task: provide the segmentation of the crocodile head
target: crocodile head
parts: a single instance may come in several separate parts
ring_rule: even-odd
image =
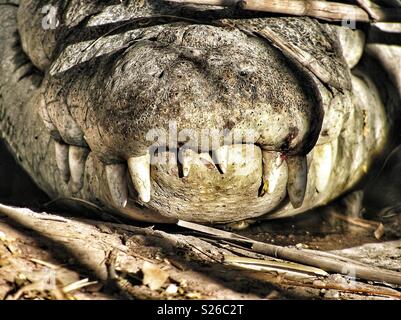
[[[157,1],[131,2],[127,5],[110,2],[73,1],[65,8],[62,1],[50,2],[57,11],[55,30],[43,28],[42,1],[21,1],[18,12],[18,30],[22,47],[32,64],[44,74],[29,75],[33,89],[22,103],[25,116],[14,120],[16,126],[26,122],[26,128],[5,137],[17,152],[27,159],[25,167],[37,183],[52,196],[81,198],[134,218],[149,221],[172,221],[179,219],[208,223],[227,223],[248,219],[292,215],[326,203],[353,187],[363,177],[376,155],[384,150],[390,123],[375,84],[363,68],[351,72],[361,56],[364,44],[361,33],[320,23],[308,18],[250,18],[238,20],[234,10],[202,10],[196,6],[185,9]],[[353,54],[346,54],[348,38],[359,45]],[[6,113],[10,114],[16,98],[8,92]],[[16,14],[2,18],[11,21],[8,33],[17,27]],[[5,65],[2,72],[10,72]],[[17,50],[14,46],[4,51]]]

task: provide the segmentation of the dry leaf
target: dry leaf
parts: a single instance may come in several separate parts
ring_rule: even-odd
[[[384,226],[381,222],[376,230],[375,229],[374,235],[377,240],[380,240],[381,239],[385,232]]]
[[[157,266],[149,262],[145,262],[142,268],[143,276],[144,274],[143,280],[143,284],[148,286],[151,290],[157,290],[161,288],[169,278],[168,274]]]
[[[191,299],[202,299],[202,295],[200,293],[196,292],[191,292],[186,294],[186,298]]]

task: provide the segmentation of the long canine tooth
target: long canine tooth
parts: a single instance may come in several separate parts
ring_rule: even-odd
[[[86,159],[89,153],[88,149],[81,147],[73,146],[69,146],[69,153],[68,157],[71,176],[70,187],[72,192],[75,193],[81,190],[83,186],[84,179],[84,175]]]
[[[282,173],[281,167],[284,162],[282,158],[281,153],[275,152],[266,151],[262,151],[263,171],[263,179],[266,184],[267,189],[266,190],[268,194],[273,194],[275,191],[279,182],[280,176]]]
[[[70,178],[69,157],[69,146],[66,144],[61,143],[57,141],[55,141],[55,153],[56,163],[63,181],[67,183],[68,182]]]
[[[216,159],[216,161],[219,167],[224,174],[227,172],[228,164],[228,146],[225,145],[221,147],[214,151],[214,155]]]
[[[150,167],[150,155],[148,152],[146,155],[138,157],[132,157],[128,159],[128,166],[132,181],[141,201],[145,203],[149,202],[151,197],[151,190]]]
[[[182,151],[182,156],[181,154],[182,159],[181,163],[182,163],[183,176],[186,177],[189,175],[190,169],[193,162],[196,154],[193,150],[189,149],[186,149]]]
[[[342,49],[343,55],[350,69],[354,68],[358,63],[361,59],[364,52],[366,40],[365,33],[361,30],[354,30],[350,28],[346,28],[338,26],[334,26],[337,32],[339,43]]]
[[[333,166],[333,157],[332,148],[331,144],[325,144],[320,146],[316,146],[314,152],[314,159],[313,163],[315,164],[316,176],[316,180],[315,185],[318,192],[323,192],[327,187],[329,183],[332,170]]]
[[[126,165],[122,164],[112,164],[105,167],[108,184],[110,193],[115,206],[119,208],[123,208],[126,207],[128,199],[128,188],[126,182]]]
[[[289,197],[292,204],[295,209],[301,207],[303,203],[305,197],[307,184],[307,161],[306,157],[300,156],[287,157],[288,173],[288,179],[287,188]]]

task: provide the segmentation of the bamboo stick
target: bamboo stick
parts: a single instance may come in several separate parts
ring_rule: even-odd
[[[190,222],[179,220],[177,225],[188,229],[210,235],[228,241],[233,241],[245,244],[249,247],[251,251],[272,257],[282,259],[322,269],[328,272],[346,275],[351,271],[356,278],[373,281],[377,281],[401,285],[401,272],[393,271],[367,265],[357,262],[354,263],[350,260],[345,261],[340,257],[337,258],[333,255],[329,256],[314,250],[305,250],[279,246],[257,241],[228,232]]]
[[[325,20],[334,21],[352,20],[362,22],[369,22],[374,19],[377,22],[401,22],[401,8],[388,8],[370,7],[368,12],[360,6],[335,2],[330,2],[315,0],[166,0],[173,3],[187,4],[208,5],[217,6],[236,6],[246,10],[250,10],[298,16],[307,16]]]

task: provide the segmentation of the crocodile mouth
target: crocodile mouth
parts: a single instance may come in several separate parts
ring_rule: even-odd
[[[352,104],[359,101],[347,91],[338,92],[334,89],[327,89],[321,81],[292,62],[278,50],[261,39],[246,36],[241,31],[223,30],[216,26],[171,24],[156,32],[150,28],[151,42],[148,35],[122,50],[78,64],[81,71],[77,74],[76,67],[61,63],[63,54],[54,62],[44,83],[42,116],[56,141],[56,156],[58,167],[71,192],[79,195],[87,183],[88,193],[100,193],[99,198],[114,210],[138,219],[153,221],[180,219],[205,223],[226,223],[265,216],[275,217],[295,214],[326,203],[355,184],[365,172],[370,162],[367,157],[371,148],[380,148],[385,135],[381,124],[385,123],[383,109],[365,105],[363,100],[357,108]],[[360,89],[357,97],[373,90],[363,81],[353,76],[353,86]],[[97,179],[84,178],[90,171],[87,164],[88,152],[99,166],[92,173]],[[171,126],[177,131],[175,140],[171,138]],[[73,83],[66,89],[62,89],[66,83]],[[94,180],[103,181],[94,187]],[[368,140],[376,142],[369,146]]]
[[[181,219],[207,223],[225,223],[256,217],[271,211],[287,200],[295,210],[302,207],[306,195],[308,171],[307,155],[316,144],[323,124],[323,110],[321,92],[317,82],[283,56],[280,52],[260,39],[249,37],[238,31],[229,31],[209,25],[180,25],[172,24],[163,26],[163,31],[152,35],[154,40],[141,40],[119,52],[83,63],[79,67],[90,73],[90,77],[77,76],[76,67],[60,64],[63,54],[54,62],[44,83],[41,114],[56,143],[56,161],[64,181],[72,192],[78,194],[84,186],[87,159],[89,153],[104,165],[104,196],[109,204],[118,211],[129,215],[142,210],[171,219]],[[318,178],[319,187],[325,188],[329,177],[326,173]],[[64,95],[57,94],[65,83],[74,83]],[[194,38],[199,33],[205,34],[205,39]],[[177,33],[185,34],[177,44]],[[238,37],[243,41],[239,46],[236,42]],[[210,43],[216,43],[210,50]],[[283,81],[279,87],[276,81]]]
[[[93,117],[96,127],[80,123],[85,145],[73,145],[65,143],[71,132],[59,125],[55,136],[55,157],[58,170],[69,190],[75,197],[95,199],[113,211],[140,220],[159,222],[171,222],[179,219],[204,223],[229,223],[247,219],[284,217],[296,214],[327,203],[355,185],[365,175],[373,160],[373,155],[381,151],[387,136],[385,111],[374,84],[362,74],[352,77],[353,99],[346,93],[334,96],[319,82],[315,82],[314,93],[318,92],[320,105],[310,104],[310,112],[297,114],[302,120],[296,131],[299,136],[288,129],[281,139],[278,134],[275,140],[267,140],[257,125],[247,128],[234,126],[232,132],[223,127],[207,130],[197,127],[191,130],[168,117],[163,128],[147,125],[148,134],[142,134],[125,139],[126,131],[115,125],[100,125],[104,119],[96,118],[103,113],[88,111],[88,118]],[[273,128],[282,127],[291,128],[293,118],[286,116],[287,122],[274,122],[274,116],[268,120]],[[48,107],[42,110],[42,117],[48,125],[52,121],[49,111],[53,104],[44,104]],[[174,133],[175,140],[169,136],[173,128],[179,131]],[[128,125],[133,121],[124,110]],[[113,122],[125,126],[122,122],[113,117]],[[318,116],[320,108],[324,110],[324,115]],[[267,103],[264,108],[272,107]]]
[[[307,188],[308,167],[306,157],[302,156],[285,157],[281,152],[264,151],[256,145],[235,144],[221,147],[214,152],[199,153],[189,149],[179,152],[165,151],[157,154],[157,160],[150,165],[150,156],[146,156],[128,160],[128,171],[125,165],[106,167],[106,174],[110,192],[114,204],[119,204],[120,209],[127,204],[128,198],[135,199],[139,198],[140,202],[160,212],[161,207],[165,216],[175,219],[184,219],[206,223],[226,223],[236,221],[237,213],[247,207],[248,218],[254,218],[264,213],[269,212],[285,201],[290,201],[293,208],[300,208],[304,201]],[[329,182],[320,180],[320,186],[325,188]],[[319,179],[328,179],[327,175]]]
[[[322,99],[315,99],[324,110],[324,117],[311,118],[305,117],[298,132],[304,132],[301,139],[291,131],[276,143],[266,141],[256,125],[246,130],[242,127],[231,132],[225,128],[217,128],[206,130],[179,128],[179,123],[170,119],[164,128],[150,126],[144,143],[141,138],[125,140],[119,137],[121,127],[109,126],[97,126],[95,135],[90,129],[83,135],[85,146],[70,145],[60,140],[60,136],[67,137],[71,132],[57,129],[57,134],[52,133],[55,145],[55,157],[58,170],[69,190],[75,197],[95,199],[113,211],[140,220],[159,222],[171,222],[179,219],[204,223],[229,223],[247,219],[284,217],[296,214],[327,203],[355,185],[365,175],[373,160],[372,156],[382,150],[387,135],[385,109],[378,98],[377,87],[362,73],[358,76],[352,76],[353,100],[345,93],[335,97],[319,82],[314,83]],[[42,110],[42,117],[48,125],[51,120],[48,110],[51,104]],[[125,152],[118,152],[114,144],[118,145],[120,140],[126,142]],[[316,116],[320,106],[309,106],[313,112],[303,114]],[[275,123],[273,118],[271,125],[292,127],[282,122]],[[141,143],[138,153],[132,151],[137,147],[138,139]],[[96,119],[96,123],[100,123],[103,119]],[[366,103],[367,96],[371,103]]]

